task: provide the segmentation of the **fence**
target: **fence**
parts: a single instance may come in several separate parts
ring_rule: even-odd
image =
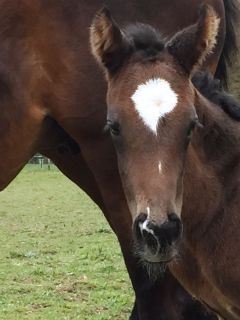
[[[51,169],[51,165],[52,163],[50,159],[38,153],[39,154],[34,155],[30,161],[27,163],[31,164],[40,165],[41,169],[44,165],[47,165],[49,171]]]

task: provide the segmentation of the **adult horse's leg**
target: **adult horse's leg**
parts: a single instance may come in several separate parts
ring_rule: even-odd
[[[104,211],[104,203],[94,177],[82,156],[81,151],[79,146],[52,118],[48,118],[45,122],[45,130],[43,130],[38,147],[38,152],[39,152],[52,160],[56,166],[60,169],[61,172],[77,185],[90,196],[93,201]]]
[[[65,175],[87,193],[98,206],[99,206],[106,216],[110,216],[107,212],[99,189],[93,175],[82,156],[81,151],[77,143],[51,118],[48,118],[45,124],[45,129],[41,137],[38,151],[52,160],[62,172]],[[129,256],[132,260],[132,252],[128,250],[130,248],[129,241],[131,242],[131,237],[128,242],[123,241],[121,236],[119,236],[119,241],[124,252],[125,261],[127,266],[129,265]],[[130,319],[139,319],[137,304],[136,302]],[[128,208],[124,208],[127,209],[119,214],[120,217],[128,214]],[[130,235],[131,233],[131,228],[127,228],[124,233]],[[115,230],[118,236],[117,225],[115,228],[111,222],[111,225]],[[125,199],[121,199],[121,201],[125,202]],[[128,226],[131,226],[130,222]]]
[[[6,97],[1,103],[0,130],[0,153],[1,157],[0,166],[0,191],[4,189],[16,176],[31,157],[33,156],[37,149],[37,142],[40,134],[43,121],[45,115],[37,106],[22,108],[17,105],[15,101],[8,101]]]

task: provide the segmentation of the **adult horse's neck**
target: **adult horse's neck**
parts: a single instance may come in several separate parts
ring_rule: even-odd
[[[184,189],[183,218],[186,232],[197,238],[201,238],[205,234],[211,229],[213,221],[224,219],[224,212],[228,202],[230,201],[236,187],[236,179],[234,179],[239,172],[240,156],[240,129],[239,122],[232,119],[218,106],[208,100],[196,90],[196,96],[195,105],[200,121],[203,125],[203,128],[197,128],[192,138],[191,144],[189,147],[186,163],[186,169],[184,181]]]

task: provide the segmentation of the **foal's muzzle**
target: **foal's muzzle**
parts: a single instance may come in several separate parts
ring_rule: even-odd
[[[135,242],[138,248],[138,254],[142,257],[140,258],[149,262],[167,262],[171,260],[175,257],[176,253],[176,243],[180,240],[182,233],[182,224],[180,219],[174,212],[168,215],[166,222],[158,224],[154,221],[148,218],[146,214],[140,214],[135,220],[133,229]]]

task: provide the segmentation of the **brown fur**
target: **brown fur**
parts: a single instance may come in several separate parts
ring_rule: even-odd
[[[100,72],[90,55],[88,30],[93,17],[103,4],[101,1],[57,0],[0,0],[0,152],[1,156],[0,167],[0,190],[4,189],[33,155],[37,150],[50,157],[66,175],[85,191],[99,205],[119,240],[125,260],[137,297],[133,318],[144,320],[158,320],[165,317],[169,320],[179,319],[187,304],[191,304],[191,299],[172,277],[170,274],[157,284],[149,283],[145,272],[133,255],[130,244],[132,240],[131,225],[132,219],[129,212],[119,175],[115,152],[110,137],[102,133],[106,118],[106,110],[105,95],[106,87]],[[179,28],[184,28],[194,22],[198,12],[199,0],[171,0],[171,6],[169,1],[150,0],[146,1],[124,1],[108,0],[104,3],[110,8],[119,24],[123,25],[127,22],[137,20],[161,28],[162,32],[170,38]],[[207,2],[214,7],[221,20],[219,38],[213,53],[207,57],[203,67],[215,72],[225,40],[225,25],[224,4],[222,0],[208,0]],[[76,154],[69,152],[59,152],[59,146],[72,139],[80,146],[81,151]],[[174,298],[168,291],[168,283],[174,283]],[[182,304],[182,297],[186,298]]]
[[[175,56],[179,62],[188,73],[194,69],[201,66],[206,58],[213,50],[216,44],[219,28],[220,20],[213,8],[204,5],[201,9],[200,17],[198,23],[183,30],[176,34],[176,35],[167,45],[169,52]],[[192,51],[191,47],[195,47],[195,54],[194,56],[191,51],[187,52],[187,48]],[[186,61],[185,56],[187,54],[189,58]]]
[[[120,30],[117,26],[116,23],[111,20],[110,14],[108,10],[104,8],[100,13],[96,15],[94,22],[91,26],[90,31],[90,42],[93,54],[99,62],[101,66],[102,62],[109,67],[107,61],[109,59],[109,55],[114,51],[118,51],[118,48],[123,45],[123,38]],[[117,46],[114,45],[117,44]]]

